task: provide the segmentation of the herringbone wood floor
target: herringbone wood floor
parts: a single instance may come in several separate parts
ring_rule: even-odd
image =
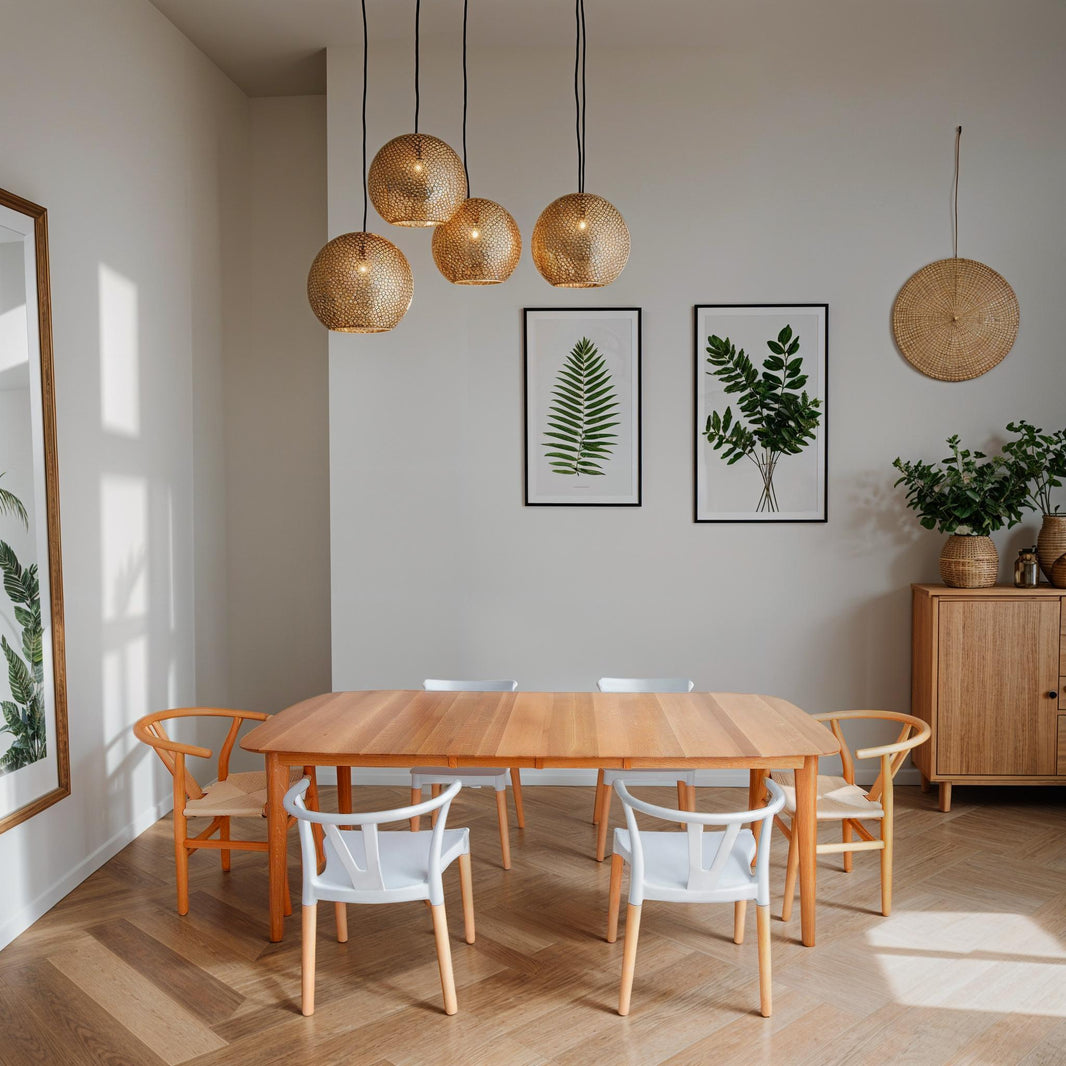
[[[615,1014],[622,945],[604,942],[608,865],[594,863],[589,788],[528,787],[526,831],[512,830],[513,870],[500,869],[493,800],[485,792],[464,792],[453,806],[450,823],[472,827],[477,943],[463,943],[455,869],[446,878],[460,1013],[444,1016],[429,916],[422,904],[349,908],[350,942],[336,944],[330,905],[320,907],[317,1011],[309,1020],[299,1014],[299,921],[290,918],[284,944],[266,942],[266,865],[261,855],[234,853],[232,873],[221,874],[217,856],[203,852],[193,858],[192,910],[184,919],[175,915],[170,820],[164,819],[87,880],[0,955],[0,1062],[7,1066],[35,1063],[224,1066],[288,1063],[422,1064],[649,1063],[1047,1064],[1066,1063],[1066,819],[1061,790],[957,790],[953,812],[945,816],[918,789],[899,789],[895,912],[888,920],[879,916],[878,857],[857,854],[854,873],[842,874],[838,856],[820,861],[818,947],[800,947],[798,913],[788,925],[773,921],[774,1016],[759,1018],[753,907],[745,945],[731,943],[731,906],[645,905],[631,1017]],[[403,804],[406,790],[366,787],[355,792],[364,809]],[[743,806],[744,792],[700,789],[701,808]],[[779,911],[785,848],[775,835],[773,862],[774,911]],[[298,908],[298,856],[292,846],[291,880]]]

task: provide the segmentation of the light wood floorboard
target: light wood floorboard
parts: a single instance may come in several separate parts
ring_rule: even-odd
[[[471,827],[478,942],[463,942],[457,867],[445,877],[459,1013],[443,1015],[430,912],[421,904],[349,908],[349,942],[337,944],[332,906],[320,906],[315,1015],[300,1015],[299,857],[294,833],[290,839],[290,880],[296,912],[280,945],[267,942],[267,868],[262,854],[234,853],[231,873],[222,873],[217,855],[203,851],[190,861],[191,914],[176,915],[170,819],[164,819],[99,870],[0,954],[0,1065],[223,1066],[354,1063],[364,1066],[627,1063],[651,1066],[908,1063],[924,1066],[1035,1066],[1066,1061],[1066,792],[1052,789],[958,789],[949,815],[936,810],[935,793],[898,787],[895,901],[892,917],[881,917],[878,857],[857,855],[849,875],[836,855],[819,862],[818,947],[801,947],[798,912],[787,925],[779,920],[786,850],[779,834],[772,841],[774,1016],[760,1018],[754,907],[743,946],[732,942],[733,907],[644,904],[630,1017],[616,1015],[623,942],[605,943],[609,865],[594,862],[595,830],[588,819],[590,789],[533,786],[526,790],[527,829],[512,828],[513,870],[500,868],[495,808],[477,791],[459,796],[449,822]],[[359,787],[356,803],[365,808],[403,805],[409,798],[404,788]],[[747,798],[740,790],[699,789],[699,809],[734,809]],[[672,805],[671,790],[646,790],[650,800]]]

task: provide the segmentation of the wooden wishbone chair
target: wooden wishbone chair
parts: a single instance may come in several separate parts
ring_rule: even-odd
[[[262,722],[271,716],[261,712],[221,708],[189,707],[156,712],[142,717],[132,726],[136,738],[153,748],[173,777],[173,825],[177,888],[177,909],[180,916],[189,912],[188,866],[190,853],[199,849],[220,850],[222,871],[230,871],[230,853],[234,850],[268,852],[268,841],[232,840],[230,834],[230,818],[264,818],[267,796],[265,771],[229,773],[229,760],[240,729],[246,721]],[[229,718],[232,722],[218,754],[216,779],[202,787],[186,766],[186,757],[212,758],[211,748],[174,741],[168,735],[164,724],[175,719]],[[189,836],[188,819],[197,817],[211,817],[211,823],[197,835]],[[285,886],[285,914],[291,914],[291,902],[287,880]],[[302,775],[298,768],[293,768],[290,780],[299,780]],[[317,805],[317,791],[312,784],[312,802]],[[303,768],[313,779],[313,768]]]
[[[818,775],[816,817],[818,821],[841,821],[842,839],[840,843],[819,843],[816,848],[817,854],[842,853],[845,872],[851,871],[853,851],[881,850],[881,879],[882,915],[889,916],[892,904],[893,820],[894,805],[893,779],[911,750],[928,740],[931,733],[929,725],[916,717],[899,712],[875,710],[853,710],[812,715],[814,719],[828,724],[841,745],[842,777]],[[790,919],[797,876],[799,855],[794,843],[793,829],[796,806],[795,778],[793,772],[773,771],[770,777],[781,786],[785,796],[785,810],[773,820],[789,842],[782,920]],[[895,742],[859,749],[853,755],[845,740],[840,722],[847,720],[879,720],[901,723],[901,728]],[[855,784],[854,759],[880,758],[880,774],[868,792]],[[880,835],[876,836],[863,825],[863,821],[880,821]]]

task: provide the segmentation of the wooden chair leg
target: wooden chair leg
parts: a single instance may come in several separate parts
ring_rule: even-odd
[[[610,820],[610,809],[613,790],[605,787],[603,791],[603,801],[600,806],[600,815],[597,827],[596,860],[601,863],[605,857],[606,844]]]
[[[881,798],[885,808],[881,829],[881,834],[884,845],[881,855],[881,880],[882,914],[886,917],[890,915],[892,906],[893,872],[893,828],[892,791],[887,789]]]
[[[600,809],[602,801],[602,793],[604,789],[604,769],[598,769],[594,800],[593,815],[592,820],[593,824],[598,824],[600,816]]]
[[[464,936],[467,943],[472,945],[475,941],[475,926],[470,853],[459,855],[460,886],[464,920]]]
[[[439,784],[433,784],[431,787],[431,798],[436,798],[440,795],[442,786]],[[439,808],[431,812],[431,827],[435,827],[436,825],[439,812]]]
[[[444,905],[431,905],[434,932],[444,1001],[445,1014],[454,1015],[457,1010],[457,1001],[445,909]]]
[[[288,880],[288,872],[286,868],[283,880],[283,912],[286,918],[292,915],[292,905],[290,888]]]
[[[230,840],[230,818],[226,817],[219,818],[220,827],[219,832],[220,840],[225,841]],[[221,863],[222,872],[229,872],[231,869],[231,853],[229,849],[220,849]]]
[[[626,926],[623,954],[623,964],[618,1013],[622,1016],[628,1016],[630,1008],[631,994],[634,975],[636,954],[641,914],[641,905],[628,904]]]
[[[335,919],[337,934],[337,941],[340,943],[345,943],[349,940],[348,932],[346,904],[338,900],[335,904]]]
[[[173,817],[174,823],[174,838],[177,893],[177,910],[179,915],[186,915],[189,910],[188,872],[189,852],[185,842],[188,830],[187,821],[181,810],[175,808]]]
[[[743,943],[747,900],[736,900],[734,907],[734,943],[739,945]]]
[[[511,869],[511,860],[509,842],[509,835],[505,792],[499,790],[496,794],[500,838],[503,868],[507,870]]]
[[[306,795],[307,806],[314,810],[320,810],[316,771],[313,766],[303,766],[304,775],[309,777],[310,783]],[[312,823],[312,834],[314,839],[319,870],[323,869],[325,864],[324,841],[324,831],[322,825],[318,823]]]
[[[782,922],[790,919],[795,892],[799,863],[799,854],[797,845],[794,824],[789,841],[783,902],[782,907]]]
[[[609,943],[616,943],[624,861],[621,855],[615,853],[612,857],[609,892],[609,900],[607,934],[606,938]]]
[[[303,906],[302,915],[302,942],[301,965],[302,993],[301,1011],[304,1016],[311,1016],[314,1011],[315,967],[315,957],[317,926],[317,903]]]
[[[410,803],[412,806],[421,802],[422,794],[420,789],[412,787],[410,795]],[[421,817],[417,815],[410,818],[410,828],[412,832],[419,832]]]
[[[846,844],[852,842],[852,827],[850,822],[846,818],[842,822],[842,842]],[[853,853],[846,850],[843,854],[843,866],[844,872],[852,872],[852,867]]]
[[[763,1017],[770,1017],[772,1008],[772,975],[769,906],[757,906],[757,921],[760,997],[760,1012]]]
[[[516,767],[512,767],[509,772],[511,780],[512,792],[516,813],[517,826],[524,829],[525,825],[520,769]]]
[[[759,767],[749,772],[749,801],[748,806],[749,810],[754,810],[763,804],[766,791],[764,782],[768,771]],[[757,820],[752,824],[751,828],[757,847],[759,843],[762,827],[762,820]],[[770,831],[772,835],[772,825]]]

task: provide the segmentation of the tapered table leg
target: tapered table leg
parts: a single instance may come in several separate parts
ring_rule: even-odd
[[[289,770],[275,753],[268,753],[266,757],[267,793],[270,940],[277,943],[282,939],[284,931],[287,819],[283,804],[283,798],[288,786]]]
[[[816,850],[817,838],[816,805],[818,756],[806,756],[803,767],[796,770],[796,815],[793,829],[799,856],[799,869],[802,943],[806,946],[815,946],[816,908]]]

